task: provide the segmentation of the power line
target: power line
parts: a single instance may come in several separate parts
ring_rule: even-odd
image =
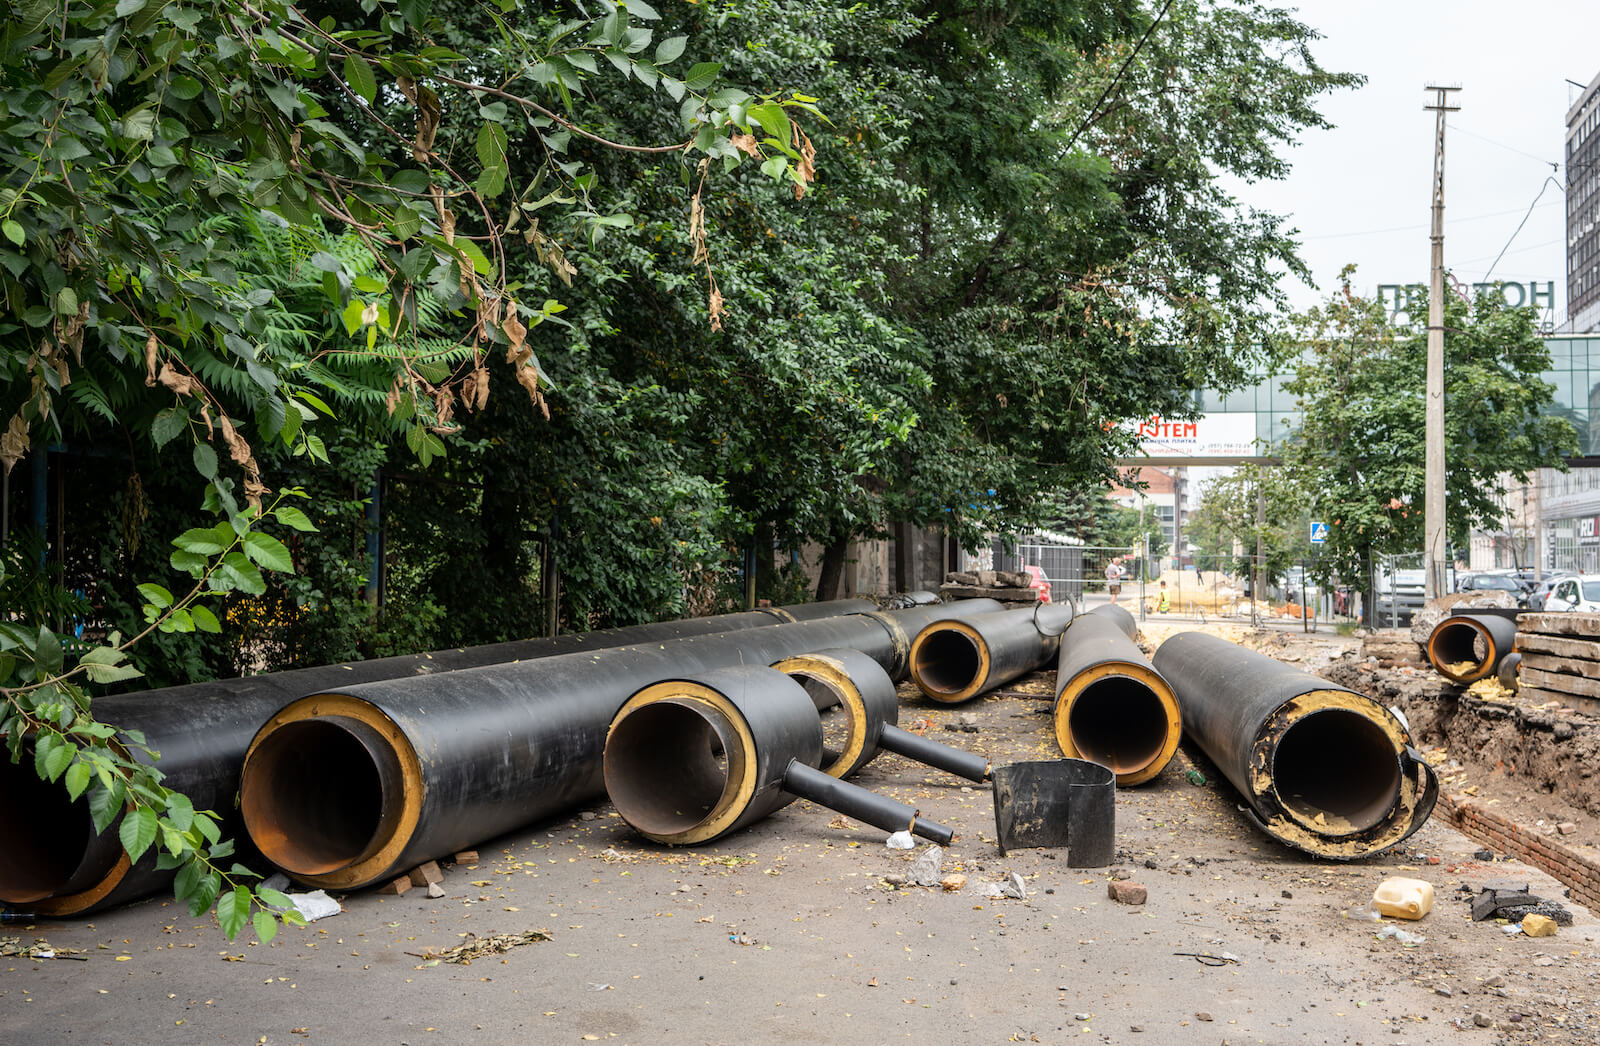
[[[1450,128],[1460,133],[1536,161],[1551,168],[1552,171],[1559,170],[1560,164],[1530,153],[1507,144],[1463,128],[1451,122]]]
[[[1496,266],[1524,227],[1534,208],[1546,189],[1551,185],[1555,185],[1558,190],[1564,192],[1564,188],[1550,176],[1546,176],[1539,190],[1523,218],[1489,268],[1484,277],[1482,282],[1487,283]]]
[[[1425,225],[1412,225],[1369,230],[1311,236],[1303,237],[1307,240],[1320,240],[1384,234],[1398,232],[1412,232],[1429,227]],[[1484,220],[1522,213],[1520,209],[1502,211],[1451,219],[1451,225],[1457,225],[1467,222]],[[1557,205],[1553,203],[1545,206]]]
[[[1142,36],[1095,103],[1090,108],[1085,118],[1066,145],[1064,151],[1070,151],[1080,135],[1093,121],[1099,109],[1116,86],[1132,61],[1136,57],[1156,28],[1164,18],[1172,5],[1173,0],[1167,0],[1161,10]]]

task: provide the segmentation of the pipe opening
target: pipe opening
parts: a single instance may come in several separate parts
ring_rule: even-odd
[[[1466,675],[1485,670],[1490,654],[1490,646],[1485,630],[1480,626],[1468,621],[1445,622],[1437,628],[1429,639],[1430,652],[1435,663],[1446,668],[1466,662],[1473,662],[1473,667],[1469,672],[1457,673],[1443,672],[1447,675]]]
[[[1108,768],[1118,775],[1130,774],[1149,766],[1162,756],[1168,742],[1169,721],[1166,703],[1147,685],[1127,676],[1109,675],[1091,682],[1072,701],[1067,719],[1067,729],[1074,748],[1080,757]]]
[[[1346,709],[1330,708],[1310,713],[1289,726],[1278,742],[1272,760],[1272,776],[1277,795],[1287,809],[1309,827],[1331,836],[1360,832],[1381,823],[1395,806],[1401,783],[1401,768],[1392,741],[1380,725],[1365,715]]]
[[[801,683],[817,710],[823,733],[823,771],[831,774],[835,764],[851,750],[855,739],[854,719],[847,711],[844,693],[836,683],[798,668],[792,668],[786,673],[797,682]]]
[[[621,816],[636,829],[652,835],[671,835],[688,831],[708,820],[726,797],[732,795],[737,783],[730,777],[728,751],[739,743],[727,719],[710,707],[664,699],[634,709],[613,724],[604,749],[604,775],[607,791]]]
[[[0,901],[12,904],[28,903],[56,894],[70,881],[96,835],[86,803],[72,803],[61,784],[40,780],[29,757],[14,765],[7,757],[0,760],[0,852]]]
[[[362,860],[381,846],[399,818],[400,763],[386,741],[363,722],[342,715],[286,722],[262,737],[247,759],[241,785],[241,809],[253,841],[270,861],[292,874],[315,875],[336,871]]]
[[[955,629],[935,629],[923,634],[913,654],[914,660],[913,670],[920,686],[934,692],[944,694],[958,694],[971,687],[977,682],[982,671],[982,655],[977,641],[966,633]]]

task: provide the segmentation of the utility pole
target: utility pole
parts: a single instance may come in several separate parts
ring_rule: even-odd
[[[1443,238],[1445,138],[1447,112],[1458,111],[1460,107],[1448,105],[1450,92],[1461,90],[1460,85],[1428,84],[1425,89],[1435,91],[1435,103],[1423,108],[1437,113],[1432,197],[1431,266],[1427,336],[1425,423],[1425,597],[1430,600],[1446,593],[1447,564],[1444,429],[1444,332],[1443,325],[1444,283]]]

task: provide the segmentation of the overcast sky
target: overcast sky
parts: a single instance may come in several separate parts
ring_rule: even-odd
[[[1482,280],[1499,251],[1511,244],[1493,272],[1495,280],[1555,282],[1555,322],[1565,321],[1564,186],[1564,152],[1565,114],[1579,92],[1566,79],[1588,84],[1600,71],[1600,0],[1523,0],[1517,3],[1458,0],[1450,4],[1412,0],[1309,0],[1295,5],[1300,19],[1324,35],[1312,51],[1325,68],[1365,74],[1366,86],[1326,97],[1321,108],[1336,128],[1308,133],[1290,155],[1295,170],[1287,181],[1241,187],[1241,199],[1288,217],[1301,233],[1302,253],[1321,288],[1317,291],[1293,281],[1288,289],[1296,309],[1311,304],[1337,287],[1338,272],[1347,261],[1359,266],[1354,289],[1372,295],[1379,283],[1428,282],[1434,114],[1423,109],[1433,98],[1425,82],[1460,83],[1446,136],[1445,263],[1464,283]],[[1516,229],[1548,177],[1553,177],[1520,233]]]

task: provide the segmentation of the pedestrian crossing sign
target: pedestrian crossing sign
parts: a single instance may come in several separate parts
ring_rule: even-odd
[[[1328,536],[1328,524],[1323,521],[1311,521],[1310,526],[1309,541],[1313,544],[1317,544],[1326,543]]]

